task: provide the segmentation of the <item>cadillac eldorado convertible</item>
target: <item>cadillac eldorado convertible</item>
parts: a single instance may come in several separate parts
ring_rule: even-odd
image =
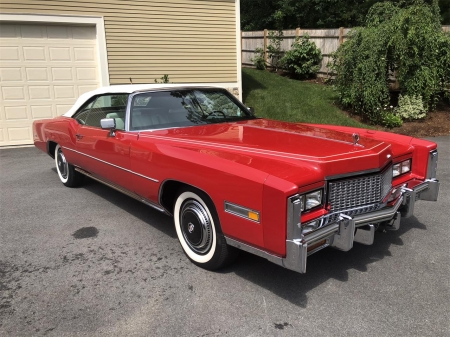
[[[294,271],[305,273],[308,256],[326,247],[349,251],[355,242],[367,245],[373,244],[376,229],[398,230],[402,217],[410,217],[418,200],[437,201],[440,183],[436,178],[438,153],[436,144],[430,141],[378,131],[339,126],[290,123],[259,118],[225,89],[190,85],[155,84],[150,85],[127,85],[104,87],[82,95],[67,113],[54,119],[35,121],[33,125],[34,145],[54,158],[59,178],[63,184],[69,187],[80,185],[86,176],[105,184],[161,212],[174,217],[175,229],[183,250],[192,262],[206,269],[217,269],[232,261],[239,249],[247,251]]]

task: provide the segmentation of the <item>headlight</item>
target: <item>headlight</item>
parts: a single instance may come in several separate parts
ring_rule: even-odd
[[[400,175],[411,171],[411,158],[400,163],[394,164],[393,167],[393,177],[396,177]]]
[[[306,194],[301,196],[300,195],[301,205],[301,211],[306,211],[316,207],[322,204],[322,194],[323,196],[322,190],[318,190]]]

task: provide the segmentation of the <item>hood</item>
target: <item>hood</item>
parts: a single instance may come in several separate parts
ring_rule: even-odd
[[[380,169],[389,163],[392,159],[392,149],[389,143],[365,137],[360,137],[359,142],[355,144],[351,133],[346,133],[305,124],[284,122],[262,119],[241,122],[213,124],[182,128],[178,128],[148,132],[140,132],[143,137],[147,136],[165,139],[176,142],[177,146],[220,158],[263,171],[282,179],[297,183],[313,183],[328,177],[357,172]]]

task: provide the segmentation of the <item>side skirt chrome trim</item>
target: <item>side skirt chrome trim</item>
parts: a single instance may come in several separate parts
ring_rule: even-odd
[[[242,250],[253,254],[266,259],[273,263],[278,264],[276,265],[284,266],[283,263],[283,258],[271,254],[267,252],[262,250],[243,243],[225,236],[226,241],[228,245],[235,247]]]
[[[130,170],[116,165],[100,159],[86,154],[73,149],[67,147],[63,147],[63,149],[71,151],[85,156],[98,161],[114,167],[125,171],[136,175],[154,182],[158,183],[160,181],[159,180],[140,174]]]
[[[76,167],[75,166],[75,170],[80,173],[107,186],[112,188],[124,194],[145,204],[167,215],[172,215],[162,207],[151,201],[147,199],[143,198],[137,194],[117,185],[104,180],[89,173],[80,168]]]

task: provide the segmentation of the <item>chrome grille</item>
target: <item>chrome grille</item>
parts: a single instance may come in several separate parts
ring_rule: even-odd
[[[328,201],[330,213],[342,210],[351,209],[370,204],[379,203],[387,194],[391,188],[392,182],[392,169],[390,167],[381,173],[372,175],[329,182],[328,187]]]

